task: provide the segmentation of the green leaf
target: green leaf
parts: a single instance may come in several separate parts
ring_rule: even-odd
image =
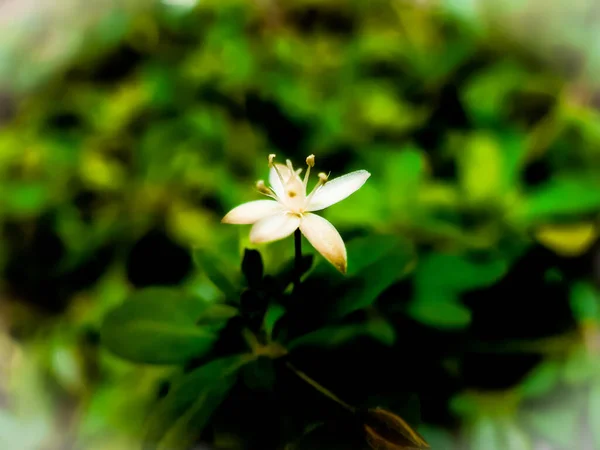
[[[259,357],[254,361],[246,365],[242,370],[242,375],[245,385],[252,390],[271,390],[275,382],[276,377],[273,359],[268,357]]]
[[[359,269],[354,268],[351,272],[349,267],[349,274],[355,274],[352,278],[339,281],[339,285],[331,290],[337,295],[330,307],[332,317],[341,318],[355,311],[371,305],[375,302],[379,295],[397,281],[406,276],[408,268],[413,259],[412,248],[400,240],[396,240],[394,245],[386,244],[383,248],[377,247],[379,239],[361,241],[362,250],[353,256]],[[370,252],[378,256],[369,255],[369,242],[371,242]],[[365,256],[363,260],[359,259],[361,255]],[[349,248],[349,254],[353,249]]]
[[[469,448],[473,450],[479,449],[492,450],[505,450],[506,448],[502,440],[501,435],[496,423],[490,417],[480,417],[474,424],[468,434],[469,436]]]
[[[257,250],[251,249],[245,249],[244,256],[242,262],[242,270],[249,287],[256,287],[260,285],[262,281],[264,267],[263,266],[263,262],[260,254]]]
[[[196,325],[196,321],[207,308],[207,304],[194,297],[166,288],[149,288],[135,293],[121,305],[107,314],[101,327],[101,338],[104,345],[116,355],[135,362],[155,364],[172,364],[183,363],[194,357],[201,356],[211,349],[217,337],[215,333]]]
[[[561,364],[557,361],[553,360],[549,360],[543,362],[533,369],[525,378],[517,388],[520,393],[526,398],[533,398],[542,396],[548,394],[558,383],[560,379],[560,372]]]
[[[560,447],[570,449],[581,448],[579,438],[580,434],[581,414],[581,400],[580,396],[568,398],[562,398],[560,402],[555,405],[545,405],[544,408],[538,408],[523,415],[522,422],[534,432],[547,440],[551,443]]]
[[[347,343],[354,339],[365,336],[374,338],[386,345],[392,345],[395,336],[393,328],[391,332],[394,333],[391,337],[389,329],[382,330],[379,322],[372,323],[345,325],[334,325],[322,328],[306,334],[292,340],[286,347],[290,350],[301,347],[312,346],[323,348],[334,348]]]
[[[503,167],[503,150],[493,136],[488,134],[477,134],[467,141],[466,147],[460,152],[459,156],[460,180],[462,189],[466,197],[473,202],[482,202],[498,199],[502,189]]]
[[[160,401],[153,409],[148,421],[148,427],[144,440],[144,448],[182,449],[188,447],[200,433],[214,411],[220,404],[236,381],[238,370],[255,358],[251,354],[242,354],[214,360],[175,380],[165,398]]]
[[[593,212],[600,210],[600,184],[597,179],[582,177],[565,177],[552,180],[529,194],[524,203],[514,210],[514,217],[524,223],[537,223],[543,221],[549,221],[555,218],[560,218]]]
[[[499,259],[494,259],[486,261],[473,261],[461,254],[437,253],[431,253],[422,258],[417,267],[416,280],[416,285],[419,297],[421,292],[432,290],[450,290],[454,292],[460,292],[485,287],[497,281],[506,273],[508,266],[506,261]]]
[[[505,447],[504,448],[512,450],[534,450],[530,439],[527,435],[516,423],[511,420],[508,420],[502,424],[503,431],[505,443]]]
[[[593,287],[589,284],[580,282],[576,284],[571,288],[570,299],[571,308],[575,317],[579,322],[596,321],[600,321],[600,302]]]
[[[460,303],[457,298],[451,297],[444,298],[442,293],[434,298],[427,300],[424,299],[413,302],[409,305],[408,312],[411,317],[424,324],[444,329],[461,329],[467,327],[471,321],[471,311],[465,306]]]
[[[451,433],[441,428],[424,425],[419,427],[419,433],[424,437],[431,447],[433,449],[453,450],[455,446],[454,440]]]
[[[238,308],[230,305],[219,303],[214,303],[204,309],[197,319],[195,324],[202,325],[220,325],[239,314]]]
[[[326,274],[340,280],[350,278],[360,274],[367,268],[388,255],[394,251],[407,251],[407,243],[396,236],[386,235],[371,235],[369,236],[355,238],[348,242],[346,246],[348,259],[348,268],[346,276],[342,275],[324,260],[320,260],[314,270],[314,274]]]
[[[237,270],[233,267],[229,267],[221,260],[203,249],[194,249],[193,254],[194,261],[199,268],[204,271],[212,283],[229,299],[237,298],[240,292],[239,285],[236,279]]]
[[[564,382],[571,385],[580,385],[587,382],[598,373],[600,373],[600,361],[595,355],[591,354],[587,348],[582,344],[571,351],[566,362],[562,368],[562,374]]]
[[[274,277],[281,290],[285,290],[295,279],[295,262],[293,258],[288,262],[287,262],[277,275]],[[300,262],[300,272],[301,276],[303,275],[311,269],[314,259],[314,255],[310,254],[308,255],[303,255]],[[264,285],[267,285],[266,281]]]
[[[263,324],[266,335],[269,340],[273,338],[273,334],[274,328],[278,320],[284,315],[286,311],[284,307],[277,303],[271,303],[268,308],[265,314]]]
[[[492,66],[486,70],[478,71],[468,82],[466,86],[462,91],[462,97],[468,113],[472,120],[477,124],[492,123],[496,122],[503,116],[509,94],[518,87],[523,81],[525,74],[521,67],[511,62],[502,62]]]
[[[49,202],[50,198],[50,194],[47,187],[42,183],[35,183],[31,182],[27,183],[21,182],[3,186],[3,191],[5,195],[3,196],[4,210],[9,213],[20,216],[37,215]]]
[[[589,414],[589,428],[592,434],[593,440],[595,444],[593,448],[600,449],[600,380],[597,380],[595,384],[591,388],[589,396]]]

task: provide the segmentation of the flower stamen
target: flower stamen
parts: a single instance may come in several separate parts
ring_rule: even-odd
[[[282,185],[285,185],[285,182],[280,172],[277,167],[277,166],[274,162],[274,160],[276,156],[275,154],[270,154],[268,158],[268,160],[269,168],[273,168],[275,171]]]
[[[318,174],[319,180],[317,184],[313,189],[306,199],[306,203],[308,204],[311,199],[314,195],[327,181],[329,177],[329,175],[322,172]]]
[[[315,161],[315,157],[313,153],[306,158],[306,163],[308,167],[304,177],[303,183],[305,188],[306,189],[309,177],[310,171],[311,168],[314,167]]]
[[[290,159],[287,159],[286,162],[288,168],[290,172],[290,174],[294,174],[295,173],[295,169],[294,171],[292,163]]]

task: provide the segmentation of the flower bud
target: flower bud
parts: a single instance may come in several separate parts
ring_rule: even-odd
[[[363,418],[363,427],[366,439],[370,447],[375,450],[387,450],[416,449],[429,449],[430,447],[421,435],[414,430],[400,417],[382,408],[373,408],[366,411]]]

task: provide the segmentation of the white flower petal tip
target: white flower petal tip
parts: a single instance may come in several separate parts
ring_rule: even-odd
[[[316,211],[324,209],[343,200],[355,192],[362,187],[371,175],[367,170],[358,170],[336,178],[327,182],[314,193],[307,206],[307,211]]]
[[[333,225],[325,219],[315,214],[305,213],[300,224],[300,229],[304,235],[318,252],[338,270],[344,275],[347,271],[347,254],[345,245],[341,237]]]
[[[266,243],[282,239],[292,234],[299,226],[301,222],[301,218],[299,216],[285,212],[272,215],[262,219],[254,224],[250,232],[250,242],[254,244]]]
[[[281,204],[274,200],[258,200],[245,203],[233,209],[222,218],[221,222],[229,224],[252,224],[272,215],[283,212],[283,208]]]

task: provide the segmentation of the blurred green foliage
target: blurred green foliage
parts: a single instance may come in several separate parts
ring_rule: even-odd
[[[600,136],[595,47],[584,53],[587,35],[576,27],[560,55],[586,61],[582,67],[539,56],[535,49],[549,50],[559,35],[552,21],[540,42],[524,48],[500,28],[488,25],[490,17],[515,17],[492,7],[485,21],[475,1],[446,2],[441,9],[425,2],[309,0],[272,1],[202,0],[196,6],[128,3],[101,12],[76,9],[78,27],[65,38],[59,26],[25,59],[30,43],[20,31],[0,45],[0,266],[3,271],[0,328],[0,448],[128,449],[161,442],[165,449],[202,442],[220,449],[257,448],[365,448],[361,425],[288,369],[287,360],[356,408],[384,407],[417,428],[434,449],[600,448],[600,300],[598,296],[598,215],[600,211]],[[299,162],[314,152],[318,169],[335,175],[362,168],[373,174],[365,186],[345,202],[324,212],[348,243],[348,276],[338,275],[319,255],[304,257],[303,285],[291,294],[293,247],[291,239],[252,249],[245,229],[220,225],[220,219],[231,207],[256,198],[253,181],[266,177],[269,152]],[[531,13],[509,27],[527,29]],[[256,333],[256,343],[243,329]]]

